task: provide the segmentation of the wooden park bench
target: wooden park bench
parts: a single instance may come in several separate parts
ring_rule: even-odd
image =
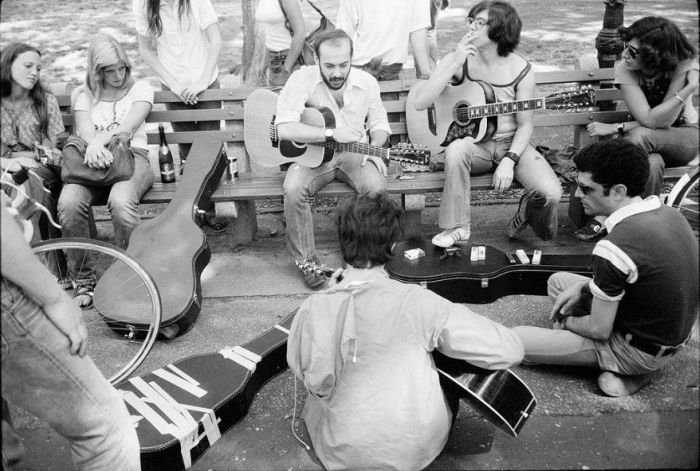
[[[239,177],[232,180],[224,177],[212,197],[217,215],[232,217],[232,233],[237,244],[248,243],[254,239],[257,228],[256,201],[282,197],[285,173],[276,168],[263,169],[252,162],[245,149],[243,137],[245,100],[255,88],[240,86],[204,91],[199,100],[222,102],[222,109],[168,111],[163,109],[163,104],[179,100],[172,92],[156,92],[154,110],[147,116],[147,123],[222,120],[221,131],[166,132],[168,144],[193,143],[187,165],[192,165],[206,140],[218,140],[225,144],[228,158],[237,160]],[[387,180],[387,192],[400,195],[406,214],[406,236],[420,235],[421,212],[425,205],[426,193],[443,191],[444,172],[416,172],[410,174],[411,179],[398,179],[402,170],[396,165],[392,165]],[[592,121],[611,123],[631,120],[629,115],[625,110],[602,111],[595,107],[566,112],[543,110],[534,112],[534,124],[536,128],[553,128],[571,133],[571,143],[578,148],[593,142],[584,128]],[[602,88],[601,83],[612,83],[614,69],[590,69],[582,70],[536,72],[537,96],[546,96],[554,92],[573,87],[591,86],[594,90],[596,102],[621,102],[621,96],[617,88]],[[380,83],[382,99],[389,116],[392,131],[391,143],[408,142],[405,110],[407,94],[417,80],[404,78]],[[142,199],[142,203],[168,203],[173,196],[178,182],[166,184],[156,181],[153,187]],[[333,197],[353,194],[353,190],[343,182],[333,182],[317,193],[317,197]],[[58,100],[64,114],[64,124],[70,130],[73,122],[69,95],[58,95]],[[472,176],[471,187],[473,191],[491,189],[492,175]],[[678,178],[686,172],[686,167],[666,169],[665,177]],[[154,129],[148,133],[148,144],[158,145],[159,139],[156,126],[148,126]],[[617,108],[624,108],[624,104],[618,104]]]

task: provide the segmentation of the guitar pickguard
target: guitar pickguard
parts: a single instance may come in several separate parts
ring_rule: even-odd
[[[450,143],[457,139],[461,139],[468,136],[476,139],[478,135],[479,129],[474,121],[470,121],[465,125],[461,125],[453,121],[449,126],[447,133],[444,140],[440,145],[443,147],[447,147]]]

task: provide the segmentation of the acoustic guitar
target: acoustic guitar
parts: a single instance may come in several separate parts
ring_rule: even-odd
[[[488,82],[465,80],[461,85],[445,87],[432,106],[424,110],[417,110],[415,104],[415,95],[427,81],[421,80],[414,85],[409,92],[406,103],[406,117],[408,134],[411,142],[423,144],[433,153],[437,153],[456,139],[471,137],[476,142],[488,140],[494,135],[497,129],[497,116],[539,109],[550,109],[562,112],[577,111],[585,107],[592,107],[595,103],[595,90],[589,86],[580,87],[573,91],[566,91],[552,94],[542,98],[504,102],[497,102],[493,88]]]
[[[398,244],[395,249],[396,256],[386,264],[385,268],[390,277],[403,282],[419,284],[454,302],[465,303],[490,303],[503,296],[517,294],[547,295],[547,280],[552,273],[564,271],[591,277],[592,271],[592,254],[542,254],[538,264],[520,262],[514,251],[504,252],[490,246],[484,246],[484,260],[471,260],[471,249],[478,244],[461,244],[446,251],[433,245],[430,240],[416,240],[412,239]],[[404,251],[412,249],[422,249],[425,255],[412,261],[404,257]],[[526,252],[528,259],[532,260],[533,252]]]
[[[288,140],[279,140],[275,120],[278,95],[267,89],[258,89],[251,93],[246,100],[244,115],[244,138],[246,149],[254,161],[264,167],[274,167],[287,163],[299,163],[312,169],[332,159],[336,151],[343,151],[358,154],[380,157],[386,161],[390,160],[421,166],[429,166],[430,152],[419,146],[408,144],[402,144],[389,148],[380,147],[358,142],[348,143],[328,142],[300,143]],[[335,128],[335,118],[332,111],[326,107],[307,107],[302,114],[301,123],[324,128]]]
[[[210,260],[211,254],[205,235],[200,226],[204,224],[202,212],[212,206],[211,196],[216,189],[227,164],[222,141],[198,139],[194,142],[190,155],[195,158],[190,158],[172,199],[166,208],[155,218],[143,221],[132,231],[126,251],[148,271],[159,290],[162,300],[161,336],[169,338],[185,333],[192,327],[200,312],[202,299],[201,273]],[[136,323],[133,319],[122,319],[118,305],[129,305],[133,301],[126,293],[120,303],[114,301],[114,286],[122,286],[130,281],[122,279],[124,271],[117,266],[111,266],[97,282],[94,298],[95,307],[110,323],[115,330],[119,330],[120,321],[133,326],[137,333],[147,326]]]

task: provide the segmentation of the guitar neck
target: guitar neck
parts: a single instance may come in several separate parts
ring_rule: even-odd
[[[523,111],[541,109],[545,109],[546,98],[536,98],[528,100],[521,100],[506,102],[499,102],[462,108],[457,109],[458,116],[462,121],[505,114],[512,114]]]
[[[356,142],[348,143],[341,143],[333,141],[331,142],[319,142],[309,143],[311,145],[334,149],[334,150],[350,152],[365,155],[388,158],[389,154],[389,149],[368,144]]]

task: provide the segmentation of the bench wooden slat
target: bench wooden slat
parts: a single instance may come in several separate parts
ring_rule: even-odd
[[[226,109],[209,109],[187,110],[175,110],[151,111],[147,117],[146,122],[177,122],[200,121],[243,120],[243,107],[239,109],[232,108]]]
[[[243,131],[242,127],[240,129],[236,128],[217,131],[202,131],[180,132],[166,133],[166,138],[169,144],[192,143],[198,138],[217,140],[227,142],[238,142],[243,141]],[[148,144],[155,145],[159,144],[159,133],[148,133]]]

